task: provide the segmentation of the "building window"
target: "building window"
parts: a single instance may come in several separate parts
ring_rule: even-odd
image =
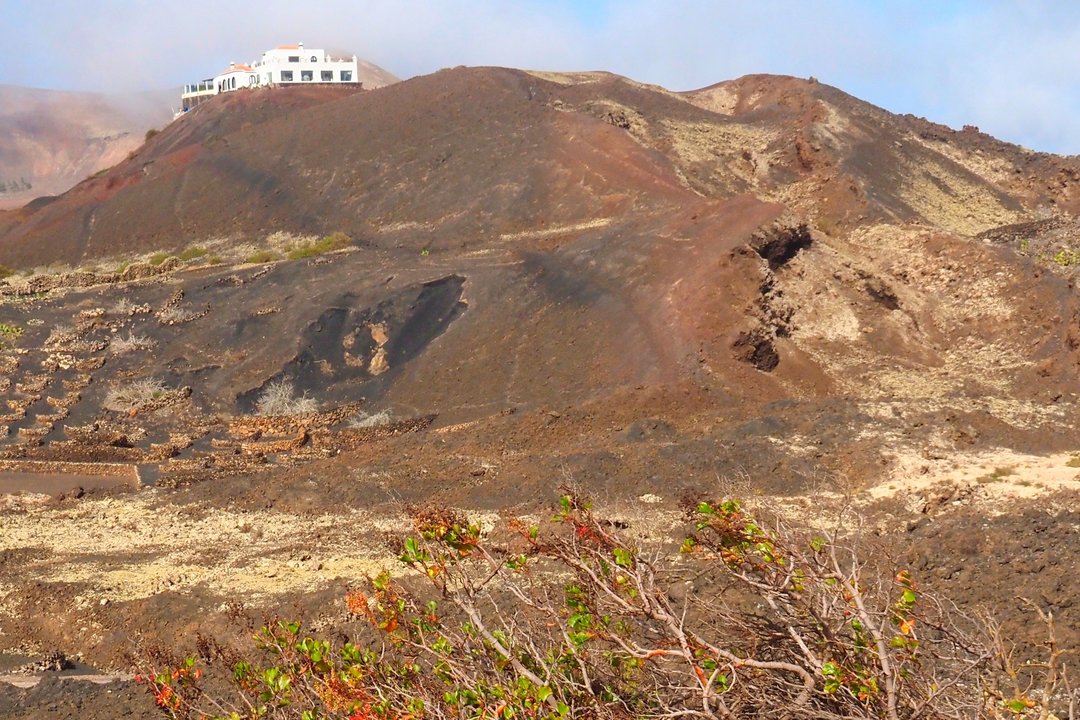
[[[313,81],[313,71],[309,70],[301,71],[301,81]]]
[[[293,82],[293,71],[281,71],[281,82]]]
[[[340,73],[340,78],[342,82],[351,82],[353,73],[347,70],[341,70]]]
[[[300,60],[299,56],[289,56],[288,61],[291,63],[296,63],[300,62]]]
[[[313,55],[310,57],[310,61],[313,62],[318,62],[317,56]]]
[[[321,81],[326,82],[333,82],[333,71],[323,70],[321,73]]]

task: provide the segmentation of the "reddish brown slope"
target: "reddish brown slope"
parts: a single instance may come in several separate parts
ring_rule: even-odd
[[[779,169],[802,177],[792,198],[815,210],[832,225],[853,223],[868,217],[905,221],[917,220],[965,232],[976,232],[1015,219],[1038,207],[1074,212],[1080,208],[1080,160],[1035,152],[995,139],[970,126],[959,132],[911,115],[898,116],[814,80],[768,75],[751,75],[682,95],[696,105],[747,123],[780,131],[767,146],[751,150],[751,162],[766,158],[770,174]]]
[[[746,193],[784,204],[829,233],[872,222],[916,222],[968,234],[1027,219],[1039,207],[1077,207],[1079,161],[1031,153],[972,132],[955,133],[915,118],[895,116],[820,83],[776,76],[751,76],[690,93],[676,94],[606,74],[546,75],[501,69],[454,69],[346,98],[314,87],[262,91],[221,98],[171,126],[134,157],[0,235],[0,263],[31,264],[44,261],[41,247],[49,247],[51,261],[172,248],[210,237],[258,239],[277,229],[314,234],[342,230],[376,244],[442,247],[483,244],[503,235],[682,202],[692,194],[716,199]]]
[[[1030,155],[970,133],[944,133],[918,120],[898,118],[813,82],[758,76],[683,96],[605,75],[556,76],[484,69],[447,71],[376,92],[337,96],[313,90],[234,94],[199,109],[100,180],[86,183],[53,204],[21,211],[23,224],[0,241],[3,258],[80,258],[182,246],[220,235],[258,239],[277,228],[311,233],[344,228],[358,240],[348,251],[256,266],[163,266],[163,275],[120,282],[116,276],[50,275],[0,285],[0,324],[24,331],[2,338],[0,392],[8,405],[0,457],[134,462],[163,485],[198,483],[188,494],[163,494],[138,515],[97,525],[104,536],[157,538],[161,546],[133,559],[126,538],[110,552],[70,548],[67,506],[37,520],[55,531],[26,533],[2,579],[10,588],[5,637],[80,649],[108,664],[130,645],[125,631],[162,620],[158,633],[171,633],[245,590],[246,566],[217,550],[251,545],[253,534],[180,536],[161,506],[187,497],[200,517],[224,507],[304,514],[295,541],[268,532],[265,559],[328,551],[310,519],[350,508],[435,500],[470,509],[546,504],[560,481],[573,480],[599,499],[635,508],[632,532],[650,533],[658,499],[672,506],[682,494],[777,493],[804,518],[823,518],[822,501],[888,504],[869,526],[897,550],[919,538],[921,576],[999,606],[1020,591],[1040,591],[1065,628],[1079,626],[1067,586],[1077,555],[1069,547],[1072,516],[1045,512],[1075,507],[1080,319],[1076,221],[1064,216],[975,236],[977,228],[1070,202],[1069,160]],[[250,418],[253,400],[267,384],[283,378],[331,413],[336,430],[309,433],[291,419]],[[169,388],[133,413],[105,409],[108,392],[153,377]],[[344,418],[362,398],[364,409],[407,421],[342,445]],[[247,586],[308,595],[323,582],[314,575],[287,590],[285,573]],[[78,616],[86,595],[110,604],[88,603],[108,636]],[[1061,549],[1027,563],[1002,561],[1044,547]],[[114,568],[138,568],[141,583],[113,581]],[[1018,166],[1034,177],[1013,183]]]
[[[176,247],[198,238],[228,236],[258,237],[276,229],[311,232],[342,230],[376,243],[402,241],[404,229],[411,246],[471,244],[506,233],[608,217],[638,206],[663,204],[688,196],[664,155],[637,145],[623,131],[586,114],[560,112],[549,104],[551,85],[523,73],[503,70],[449,71],[342,99],[312,87],[301,101],[297,89],[259,91],[217,100],[169,127],[134,157],[103,176],[84,183],[0,239],[0,259],[19,265],[41,262],[43,241],[51,258],[71,261],[120,252]],[[283,110],[305,104],[307,109]]]

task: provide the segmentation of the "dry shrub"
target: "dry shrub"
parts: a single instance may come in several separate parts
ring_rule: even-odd
[[[384,409],[375,413],[369,413],[361,411],[347,422],[347,427],[357,429],[377,427],[388,425],[394,420],[389,409]]]
[[[161,380],[154,378],[147,378],[116,385],[110,388],[106,394],[103,405],[106,409],[118,412],[127,412],[140,409],[165,394],[169,389]]]
[[[121,317],[127,317],[133,315],[137,306],[128,298],[121,298],[114,303],[108,310],[108,314]]]
[[[266,416],[287,416],[311,414],[318,411],[318,404],[316,400],[305,395],[297,397],[293,383],[286,380],[276,380],[267,385],[257,400],[255,406],[256,414]]]
[[[145,304],[137,304],[125,297],[116,301],[107,311],[108,315],[124,318],[133,316],[139,314],[149,313],[151,309],[149,305]]]
[[[139,351],[147,351],[156,347],[156,342],[147,336],[130,333],[127,337],[119,336],[115,336],[111,341],[109,345],[109,351],[111,355],[119,356]]]
[[[157,313],[156,316],[162,325],[168,325],[181,324],[193,320],[198,314],[188,309],[177,306],[165,307]]]

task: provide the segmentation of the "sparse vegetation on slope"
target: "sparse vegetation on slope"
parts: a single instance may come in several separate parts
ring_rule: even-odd
[[[186,248],[178,254],[179,259],[185,262],[206,256],[208,252],[206,248],[197,245],[195,246],[190,246]]]
[[[352,242],[350,237],[344,233],[336,232],[317,241],[303,244],[293,248],[287,252],[288,259],[294,260],[312,257],[348,247]]]
[[[244,260],[245,263],[252,264],[260,264],[278,261],[282,258],[278,253],[267,250],[260,250],[253,253]]]

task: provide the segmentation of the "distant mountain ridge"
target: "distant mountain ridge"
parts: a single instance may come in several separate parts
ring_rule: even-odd
[[[116,164],[143,143],[147,130],[163,127],[171,118],[173,90],[123,95],[116,95],[48,90],[0,84],[0,207],[17,207],[36,197],[59,194],[89,175]]]

